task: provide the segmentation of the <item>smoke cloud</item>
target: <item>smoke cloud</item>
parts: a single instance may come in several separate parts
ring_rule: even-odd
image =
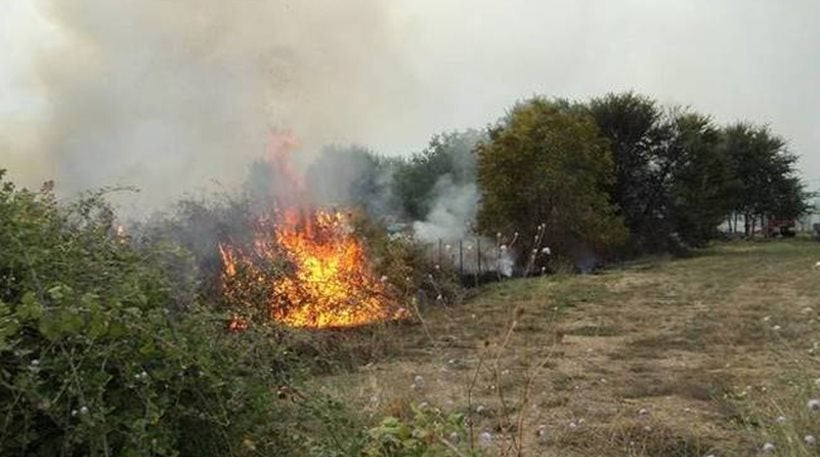
[[[59,43],[42,52],[35,68],[39,91],[45,102],[45,118],[39,120],[36,143],[30,144],[27,162],[40,164],[39,170],[50,168],[60,190],[67,194],[100,186],[135,185],[142,190],[131,205],[141,210],[169,202],[182,192],[202,188],[215,180],[232,187],[245,176],[250,159],[263,155],[271,130],[292,129],[301,140],[303,151],[317,150],[322,143],[355,141],[367,130],[381,127],[389,117],[382,99],[394,92],[412,93],[415,83],[392,46],[391,15],[380,0],[228,2],[217,0],[136,0],[112,2],[105,0],[39,1],[38,10],[54,27]]]

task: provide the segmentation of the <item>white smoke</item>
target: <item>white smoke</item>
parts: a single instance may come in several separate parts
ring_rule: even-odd
[[[446,174],[439,178],[434,188],[433,194],[434,202],[425,220],[413,222],[413,230],[417,239],[423,242],[431,243],[441,239],[448,240],[464,239],[469,233],[474,221],[478,205],[479,194],[475,181],[456,186],[450,174]]]
[[[291,128],[303,142],[303,150],[316,150],[321,143],[355,141],[367,130],[379,128],[390,118],[384,100],[388,93],[405,93],[411,100],[415,81],[393,46],[391,15],[385,3],[378,0],[336,0],[228,2],[217,0],[70,0],[39,0],[37,9],[51,24],[60,43],[43,50],[36,65],[37,89],[45,104],[42,115],[25,128],[38,133],[28,144],[12,144],[25,153],[26,161],[50,170],[64,194],[107,185],[134,185],[141,188],[139,207],[152,207],[171,201],[184,191],[216,181],[229,185],[237,184],[246,173],[248,161],[263,154],[270,130]],[[0,125],[0,138],[9,137],[10,125]]]

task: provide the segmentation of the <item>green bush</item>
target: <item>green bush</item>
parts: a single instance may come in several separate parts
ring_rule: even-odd
[[[297,455],[306,453],[302,432],[295,425],[322,421],[298,399],[296,383],[299,365],[274,328],[261,327],[238,333],[226,332],[226,316],[190,304],[183,312],[172,306],[176,287],[165,271],[165,261],[179,254],[152,248],[137,250],[116,229],[114,215],[98,192],[68,207],[59,206],[49,188],[36,192],[15,189],[11,183],[0,181],[0,400],[0,455],[232,456],[237,455]],[[313,432],[314,442],[323,436]]]

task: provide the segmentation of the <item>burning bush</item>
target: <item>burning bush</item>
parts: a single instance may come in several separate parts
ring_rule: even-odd
[[[305,455],[303,433],[321,441],[323,433],[310,429],[310,424],[322,424],[324,412],[300,399],[314,396],[300,393],[294,376],[302,363],[277,336],[262,326],[236,335],[225,331],[226,316],[192,304],[181,314],[169,307],[175,286],[158,260],[173,253],[133,249],[128,237],[117,230],[113,213],[97,195],[67,209],[58,206],[49,190],[41,193],[20,191],[0,181],[0,245],[4,246],[0,262],[0,412],[6,419],[0,429],[0,455],[145,455],[160,456]]]
[[[367,257],[363,244],[353,231],[346,216],[339,212],[311,211],[303,212],[291,209],[280,216],[277,224],[263,220],[259,222],[255,238],[250,248],[243,249],[229,244],[220,244],[220,250],[224,265],[223,278],[223,293],[229,303],[241,306],[232,327],[243,328],[250,314],[261,314],[266,317],[289,326],[317,328],[354,326],[405,317],[408,313],[397,304],[396,297],[385,280],[376,276]]]

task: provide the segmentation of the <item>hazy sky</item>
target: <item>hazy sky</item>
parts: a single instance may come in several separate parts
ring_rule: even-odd
[[[27,182],[53,177],[73,190],[115,183],[162,189],[162,195],[175,194],[218,177],[228,181],[242,173],[245,161],[263,152],[266,135],[273,129],[292,128],[309,149],[328,142],[358,142],[390,155],[422,149],[434,132],[484,126],[500,117],[515,100],[535,94],[579,98],[632,89],[668,103],[689,105],[721,122],[744,120],[770,124],[800,156],[803,173],[814,189],[820,187],[820,26],[820,0],[559,1],[419,0],[180,1],[138,0],[0,0],[0,167],[8,167],[16,180]]]

